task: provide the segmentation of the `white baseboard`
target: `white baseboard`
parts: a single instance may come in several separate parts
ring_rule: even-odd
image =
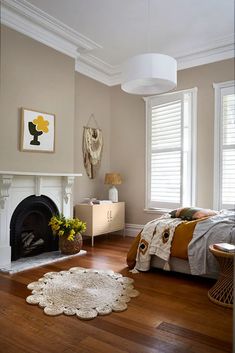
[[[143,229],[144,225],[136,224],[130,224],[126,223],[125,226],[125,235],[129,236],[136,237],[141,230]]]

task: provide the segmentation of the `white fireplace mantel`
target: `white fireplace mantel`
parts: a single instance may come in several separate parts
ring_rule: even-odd
[[[9,171],[0,171],[0,175],[20,175],[37,176],[49,176],[53,177],[56,176],[65,177],[74,176],[74,177],[78,176],[82,176],[82,174],[80,173],[51,173],[33,172],[27,172]]]
[[[82,176],[82,173],[53,173],[31,172],[5,171],[0,171],[0,266],[9,265],[11,261],[10,232],[10,223],[12,215],[19,203],[29,196],[33,195],[37,196],[44,195],[50,198],[56,205],[59,211],[67,217],[71,217],[73,212],[72,197],[72,189],[75,177]]]

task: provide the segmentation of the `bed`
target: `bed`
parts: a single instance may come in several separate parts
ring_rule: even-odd
[[[214,278],[218,278],[219,268],[218,263],[209,250],[209,245],[223,242],[235,244],[235,211],[217,211],[194,208],[181,208],[152,221],[147,223],[134,241],[127,255],[127,263],[132,272],[147,271],[152,267],[189,274]]]

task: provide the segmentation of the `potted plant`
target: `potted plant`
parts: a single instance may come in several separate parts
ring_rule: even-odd
[[[52,230],[54,236],[59,236],[59,245],[60,249],[63,254],[73,254],[77,253],[81,250],[82,244],[82,237],[81,233],[83,233],[86,229],[86,223],[81,221],[77,218],[66,218],[63,214],[59,214],[53,216],[50,220],[49,225]]]

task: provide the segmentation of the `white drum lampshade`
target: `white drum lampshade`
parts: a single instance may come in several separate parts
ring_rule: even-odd
[[[122,183],[122,181],[121,177],[119,173],[106,173],[105,178],[105,184],[109,184],[113,186],[109,189],[109,200],[111,200],[113,202],[118,202],[118,191],[115,185],[118,185]]]
[[[122,90],[128,93],[133,94],[147,95],[164,93],[171,90],[176,87],[177,83],[177,63],[175,59],[167,55],[154,53],[147,53],[132,57],[123,65],[122,78],[122,82],[121,86]]]

